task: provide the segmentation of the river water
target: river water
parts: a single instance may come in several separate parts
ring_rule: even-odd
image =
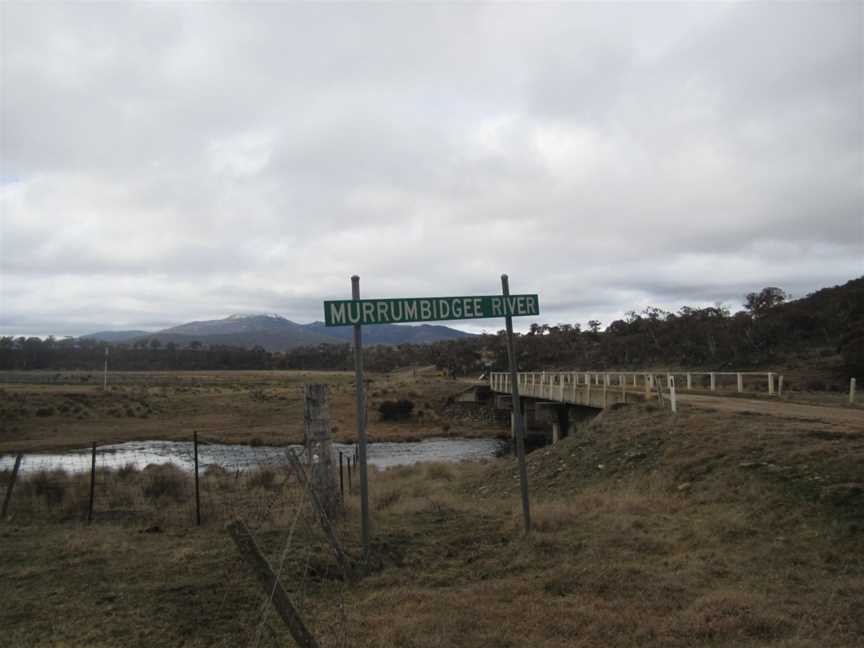
[[[503,442],[495,439],[433,438],[415,442],[382,442],[368,444],[368,465],[382,468],[426,462],[444,462],[473,461],[493,457],[503,449]],[[96,463],[98,468],[116,469],[130,464],[140,469],[149,464],[171,463],[190,471],[194,465],[193,443],[189,442],[143,441],[97,447]],[[282,465],[287,463],[286,449],[302,450],[301,446],[273,447],[199,443],[199,467],[216,466],[230,470],[246,470],[266,465]],[[61,452],[25,454],[19,471],[23,474],[40,471],[61,469],[71,473],[88,471],[91,465],[91,448]],[[15,455],[0,455],[0,471],[13,469]],[[354,446],[336,443],[334,447],[346,457],[353,455]]]

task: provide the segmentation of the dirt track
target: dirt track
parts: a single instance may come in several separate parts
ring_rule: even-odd
[[[678,399],[683,403],[702,408],[707,408],[719,411],[748,412],[787,418],[813,420],[821,422],[841,424],[851,429],[864,432],[864,412],[858,409],[791,403],[780,401],[774,401],[721,397],[692,394],[679,394]]]

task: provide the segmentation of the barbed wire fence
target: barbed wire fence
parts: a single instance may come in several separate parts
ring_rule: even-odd
[[[27,452],[0,455],[0,500],[4,505],[5,519],[15,521],[164,523],[174,526],[220,523],[239,517],[256,525],[265,519],[287,522],[284,493],[301,487],[285,453],[290,449],[299,450],[299,446],[277,447],[257,447],[230,445],[213,438],[199,436],[197,441],[108,444],[93,444],[90,449],[53,453]],[[349,455],[343,462],[341,480],[347,488]]]
[[[128,525],[140,531],[157,533],[167,529],[201,526],[219,529],[232,521],[241,521],[254,536],[265,539],[259,546],[279,582],[287,583],[299,615],[310,612],[307,595],[311,584],[325,584],[336,599],[336,623],[326,629],[326,646],[349,646],[349,578],[333,553],[319,514],[287,453],[303,454],[301,446],[275,447],[229,445],[214,437],[192,434],[188,441],[94,444],[89,448],[63,452],[32,452],[0,455],[0,503],[4,504],[3,521],[19,524],[39,523]],[[250,646],[284,645],[289,636],[274,612],[273,591],[263,594],[254,613],[245,612],[242,626],[248,628]],[[249,587],[249,569],[239,560],[225,562],[218,616],[235,599],[237,588]],[[337,463],[343,498],[351,496],[349,466],[357,459],[354,449],[341,447],[342,461]],[[200,611],[209,619],[214,611]]]

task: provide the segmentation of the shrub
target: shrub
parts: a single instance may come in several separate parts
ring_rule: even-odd
[[[453,479],[454,475],[452,467],[445,464],[437,463],[439,464],[431,464],[426,467],[426,477],[431,480],[443,480],[450,481]]]
[[[566,503],[549,503],[533,507],[531,518],[531,526],[538,531],[543,532],[553,532],[572,525],[579,519],[580,512],[575,505]],[[521,512],[512,514],[515,525],[520,519]]]
[[[251,473],[246,480],[250,489],[258,488],[266,490],[272,490],[275,485],[276,479],[276,472],[271,468],[262,468]]]
[[[390,507],[397,503],[401,498],[401,492],[397,489],[392,489],[386,490],[375,498],[375,506],[376,510],[382,510]]]
[[[184,498],[186,478],[182,470],[172,464],[155,465],[150,463],[144,470],[144,485],[143,492],[146,498],[157,499],[166,497],[179,502]]]
[[[68,478],[64,470],[55,470],[53,471],[41,471],[36,473],[27,480],[28,490],[37,497],[45,499],[49,504],[58,504],[63,501],[66,490]]]
[[[129,462],[125,464],[116,471],[117,477],[122,480],[126,480],[137,474],[138,471],[134,463]]]
[[[409,419],[414,408],[414,404],[411,400],[401,399],[397,401],[382,401],[378,407],[378,411],[380,416],[380,420],[384,421],[401,420]]]

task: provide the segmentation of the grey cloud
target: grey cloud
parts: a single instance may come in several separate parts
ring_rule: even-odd
[[[515,290],[540,292],[546,321],[608,320],[650,303],[675,311],[682,304],[739,303],[744,293],[770,283],[799,294],[864,273],[864,88],[861,5],[857,3],[705,5],[127,5],[8,5],[4,6],[0,252],[0,330],[56,325],[58,330],[83,332],[108,323],[130,326],[213,317],[239,310],[277,311],[301,321],[320,319],[320,300],[346,294],[349,274],[359,273],[368,296],[485,293],[497,290],[500,272],[509,272]]]

